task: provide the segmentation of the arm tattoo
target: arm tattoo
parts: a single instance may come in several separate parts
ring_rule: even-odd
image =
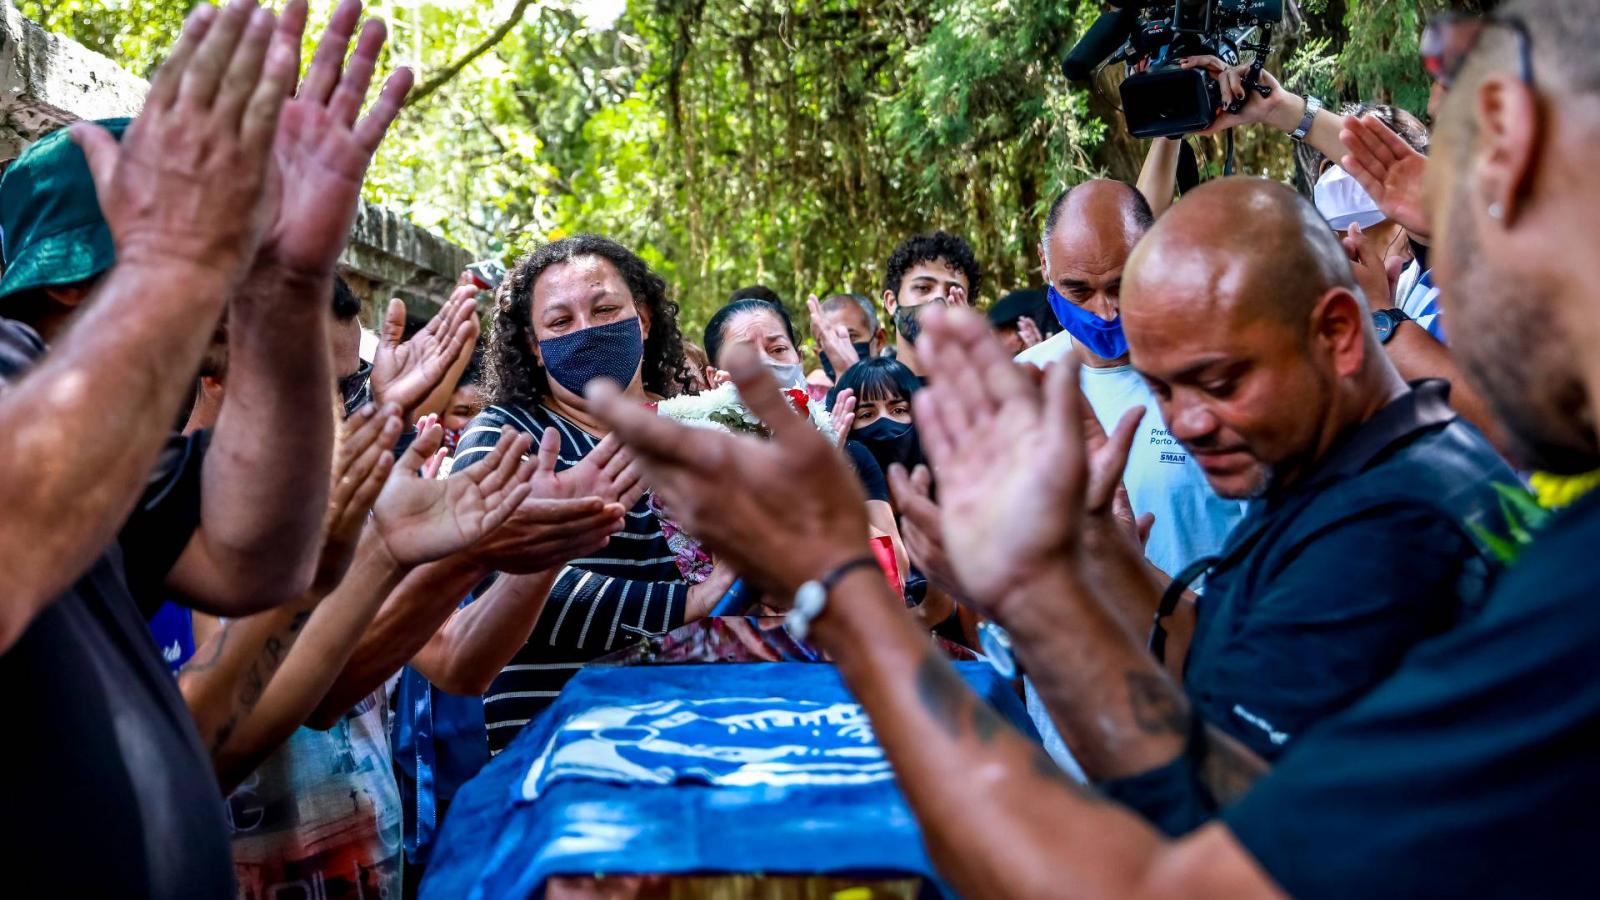
[[[943,658],[930,649],[919,665],[917,675],[917,691],[922,704],[948,737],[959,740],[968,735],[975,735],[981,745],[989,745],[1004,731],[1013,730],[992,706],[970,688]],[[1029,740],[1032,752],[1030,763],[1034,774],[1066,787],[1081,799],[1097,802],[1104,801],[1099,793],[1069,777],[1041,746]],[[1017,733],[1018,738],[1028,739]]]
[[[202,661],[198,656],[193,658],[181,668],[180,673],[184,675],[208,671],[216,667],[223,658],[223,653],[230,631],[238,620],[229,618],[221,622],[218,630],[209,643],[211,651],[208,657]]]
[[[229,717],[216,732],[210,751],[213,756],[221,752],[236,729],[240,721],[248,717],[263,695],[274,674],[288,654],[296,636],[312,613],[304,610],[296,613],[280,632],[270,635],[265,641],[260,652],[243,675],[237,688]]]
[[[1188,734],[1189,718],[1188,705],[1181,692],[1166,676],[1143,671],[1131,671],[1125,675],[1132,718],[1141,731],[1150,736]]]
[[[1270,765],[1245,746],[1211,725],[1205,726],[1205,750],[1200,769],[1200,777],[1220,807],[1226,807],[1242,797],[1260,777],[1270,771]]]

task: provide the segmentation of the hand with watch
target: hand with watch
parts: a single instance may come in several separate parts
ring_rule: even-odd
[[[1400,325],[1405,322],[1414,320],[1402,310],[1396,307],[1376,309],[1371,312],[1372,321],[1378,338],[1381,344],[1387,345],[1393,338]]]

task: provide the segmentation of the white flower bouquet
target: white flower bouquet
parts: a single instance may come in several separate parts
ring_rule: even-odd
[[[692,427],[708,428],[729,433],[754,435],[764,438],[770,436],[768,431],[742,401],[734,384],[729,383],[694,395],[683,395],[661,401],[657,406],[657,413]],[[714,561],[697,540],[678,525],[656,495],[652,494],[650,504],[661,523],[665,537],[676,558],[676,563],[685,580],[691,584],[701,583],[709,577]],[[783,393],[795,410],[807,417],[818,430],[832,441],[837,437],[830,417],[822,404],[811,401],[804,390],[786,388]]]

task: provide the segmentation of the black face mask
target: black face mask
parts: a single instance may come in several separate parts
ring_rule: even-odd
[[[865,361],[872,357],[870,342],[852,342],[852,346],[856,352],[859,361]],[[821,366],[830,380],[837,380],[838,375],[827,354],[820,354]]]
[[[897,333],[913,346],[920,333],[919,317],[926,310],[935,306],[947,306],[947,301],[943,299],[938,299],[913,307],[908,307],[902,304],[897,309],[894,318]]]
[[[913,424],[899,422],[886,418],[880,418],[867,425],[854,428],[850,437],[864,445],[886,474],[893,463],[899,463],[910,470],[923,461],[919,440]]]

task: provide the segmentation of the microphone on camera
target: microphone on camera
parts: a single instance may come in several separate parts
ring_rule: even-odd
[[[1085,81],[1092,78],[1096,69],[1129,39],[1139,24],[1138,3],[1130,3],[1127,7],[1101,13],[1062,61],[1062,71],[1069,81]]]

